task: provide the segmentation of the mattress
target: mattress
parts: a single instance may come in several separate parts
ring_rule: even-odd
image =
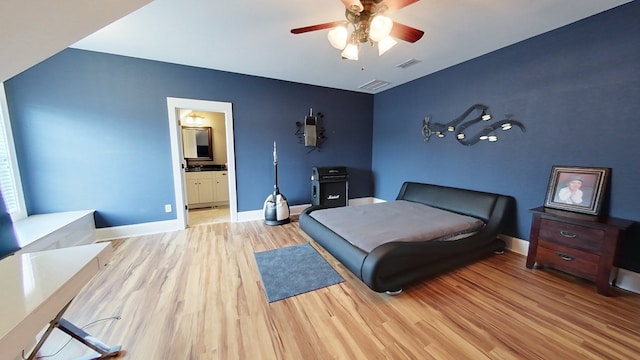
[[[388,202],[317,210],[310,213],[312,217],[353,245],[368,253],[380,245],[390,242],[449,241],[474,235],[483,228],[485,224],[482,220],[472,217],[455,213],[414,202],[402,200],[396,200]]]

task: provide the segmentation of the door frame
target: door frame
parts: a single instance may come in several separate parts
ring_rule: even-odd
[[[180,131],[179,113],[180,109],[190,109],[196,111],[200,111],[218,113],[223,113],[225,118],[225,129],[227,157],[227,169],[229,184],[229,199],[230,221],[236,223],[238,219],[237,202],[234,137],[233,128],[233,123],[232,104],[228,102],[224,102],[179,98],[167,97],[167,103],[169,122],[172,160],[172,167],[174,182],[176,212],[178,223],[181,228],[186,228],[187,224],[188,215],[186,207],[186,188],[185,171],[186,163],[183,157],[182,142]]]

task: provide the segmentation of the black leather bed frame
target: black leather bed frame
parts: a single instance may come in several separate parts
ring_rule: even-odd
[[[421,203],[441,209],[481,219],[487,224],[479,233],[463,239],[448,241],[388,242],[375,248],[368,253],[353,245],[313,218],[310,214],[323,207],[312,206],[304,210],[299,219],[300,227],[320,245],[330,253],[370,288],[377,292],[397,293],[410,283],[459,267],[505,249],[505,243],[497,237],[502,231],[506,217],[513,206],[513,198],[509,196],[443,186],[411,182],[404,182],[396,199]]]

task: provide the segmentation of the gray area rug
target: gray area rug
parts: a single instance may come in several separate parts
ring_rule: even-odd
[[[344,280],[309,243],[254,253],[268,302],[272,302],[339,283]]]

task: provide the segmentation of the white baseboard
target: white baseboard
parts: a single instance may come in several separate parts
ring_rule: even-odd
[[[237,222],[241,222],[252,221],[262,219],[264,215],[262,210],[254,210],[250,211],[246,211],[238,212]],[[291,207],[290,210],[291,212]]]
[[[529,242],[518,238],[502,234],[501,233],[498,237],[506,243],[506,249],[515,253],[522,255],[527,256],[528,252]]]
[[[373,197],[363,197],[365,198],[350,199],[349,202],[349,206],[353,206],[367,204],[386,202],[387,201]]]
[[[257,210],[238,212],[238,222],[242,222],[260,220],[264,220],[264,212],[261,208],[261,210]],[[290,206],[290,215],[298,215],[305,209],[311,205],[308,204]]]

